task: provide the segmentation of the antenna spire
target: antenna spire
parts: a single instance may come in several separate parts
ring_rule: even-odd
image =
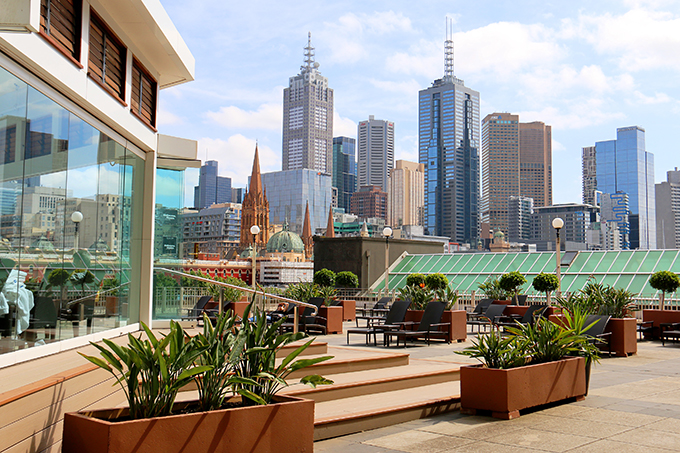
[[[454,78],[454,56],[453,27],[453,20],[447,17],[446,18],[446,29],[445,52],[445,73],[444,78],[449,81],[452,81]]]
[[[314,66],[315,54],[315,48],[311,44],[311,32],[308,32],[308,42],[307,47],[304,48],[305,52],[304,54],[305,58],[304,63],[305,61],[305,69],[309,70],[314,69],[315,65]]]

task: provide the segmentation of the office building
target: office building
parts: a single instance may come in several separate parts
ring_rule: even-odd
[[[200,170],[199,185],[194,188],[194,207],[198,209],[205,208],[217,203],[232,203],[232,197],[231,178],[218,176],[218,162],[213,160],[211,161],[206,161]]]
[[[432,86],[419,92],[419,163],[425,164],[425,189],[424,224],[427,235],[448,236],[453,242],[473,244],[477,243],[479,223],[478,198],[479,190],[479,144],[480,138],[479,121],[479,93],[465,86],[464,81],[455,77],[453,73],[452,39],[447,39],[445,46],[445,73],[443,78],[434,81]]]
[[[519,116],[507,113],[493,113],[485,117],[482,122],[482,194],[480,203],[481,221],[488,224],[494,232],[501,231],[508,236],[508,201],[510,196],[520,196],[520,165]]]
[[[347,137],[335,137],[333,140],[333,163],[332,186],[337,189],[337,201],[334,205],[335,207],[342,208],[348,213],[350,209],[350,200],[357,187],[356,139]]]
[[[617,236],[619,241],[617,249],[621,249],[625,250],[630,249],[630,216],[629,199],[628,194],[622,192],[614,194],[605,193],[601,194],[597,193],[600,202],[601,214],[601,218],[602,222],[608,222],[617,224]],[[609,250],[613,248],[605,248],[605,250]]]
[[[358,187],[373,185],[378,186],[384,191],[388,191],[388,179],[391,171],[394,166],[394,123],[389,121],[375,119],[373,115],[369,115],[369,120],[359,122],[358,129]]]
[[[396,228],[404,226],[415,225],[422,226],[422,217],[424,202],[424,164],[402,160],[398,160],[389,178],[388,203],[388,216],[387,223]]]
[[[508,199],[508,235],[507,237],[509,242],[526,242],[532,239],[531,232],[531,216],[533,213],[533,199],[529,197],[517,196],[510,196]]]
[[[675,170],[667,171],[667,181],[655,184],[656,210],[657,248],[664,249],[676,249],[680,248],[680,173],[676,166]]]
[[[582,200],[584,204],[596,205],[598,204],[597,193],[596,150],[595,146],[582,147]]]
[[[630,249],[647,249],[656,247],[656,209],[654,183],[654,158],[653,154],[645,150],[645,130],[637,126],[618,128],[616,140],[595,142],[596,154],[595,171],[596,177],[597,191],[610,194],[625,193],[629,196]]]
[[[552,220],[558,217],[564,221],[564,225],[560,232],[561,250],[588,250],[588,232],[591,228],[591,224],[599,221],[599,207],[584,204],[568,203],[541,207],[535,207],[532,216],[532,242],[536,243],[538,251],[555,250],[556,232],[552,225]]]
[[[332,195],[331,176],[309,169],[292,170],[266,173],[262,174],[262,183],[267,195],[269,206],[270,224],[283,224],[287,222],[291,231],[299,235],[303,234],[306,207],[309,202],[310,224],[310,230],[314,232],[318,228],[327,226],[328,210],[332,203]]]
[[[534,206],[539,207],[552,205],[552,147],[551,126],[539,121],[519,124],[519,133],[520,153],[519,157],[520,179],[520,196],[532,198]]]
[[[328,80],[319,73],[319,63],[315,62],[315,49],[311,45],[311,32],[308,36],[308,43],[304,54],[305,58],[304,63],[299,74],[289,79],[289,86],[284,89],[283,102],[283,135],[282,152],[283,170],[311,169],[328,175],[332,174],[333,100],[333,90],[328,87]]]
[[[241,203],[243,202],[243,198],[246,192],[246,188],[236,188],[232,187],[231,190],[231,198],[233,203]]]
[[[361,218],[375,217],[385,220],[387,217],[387,193],[382,190],[379,186],[364,186],[352,195],[351,204],[351,213]]]
[[[242,205],[235,203],[219,203],[198,211],[192,210],[181,214],[182,236],[182,249],[184,253],[183,259],[191,259],[196,258],[196,253],[216,259],[226,259],[232,251],[236,251],[240,244],[241,213]]]

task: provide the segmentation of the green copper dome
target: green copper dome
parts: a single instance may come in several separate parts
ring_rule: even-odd
[[[304,244],[300,236],[288,230],[288,226],[284,224],[284,229],[281,231],[273,235],[269,240],[266,247],[267,253],[285,253],[289,252],[300,253],[304,253]]]

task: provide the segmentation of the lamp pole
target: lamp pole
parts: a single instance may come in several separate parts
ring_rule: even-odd
[[[555,229],[556,233],[556,274],[558,281],[558,287],[556,293],[557,297],[561,296],[561,259],[560,230],[564,225],[563,219],[557,217],[552,220],[552,225]]]
[[[71,216],[71,220],[74,222],[75,226],[74,250],[75,251],[77,251],[79,246],[79,225],[81,221],[82,221],[84,217],[82,213],[79,211],[74,211]]]
[[[258,225],[253,225],[250,229],[251,234],[253,235],[252,252],[252,287],[255,291],[256,287],[256,237],[261,231]]]
[[[385,254],[385,288],[387,296],[389,297],[389,239],[393,232],[393,230],[389,227],[385,227],[383,230],[383,235],[386,241]]]

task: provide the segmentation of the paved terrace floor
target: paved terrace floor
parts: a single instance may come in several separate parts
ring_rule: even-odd
[[[638,354],[627,358],[604,358],[593,369],[589,394],[584,401],[559,405],[522,415],[516,420],[497,420],[489,417],[461,415],[458,411],[443,415],[322,441],[315,442],[315,453],[433,452],[534,452],[538,451],[561,452],[644,452],[648,453],[680,451],[680,344],[668,344],[664,347],[658,342],[638,342]],[[469,342],[450,345],[413,346],[406,349],[413,358],[438,358],[450,361],[454,350],[463,349]],[[342,335],[330,335],[318,338],[332,345],[344,345],[346,336]],[[352,346],[363,346],[363,336],[352,336]],[[456,355],[456,361],[465,361],[465,357]]]

